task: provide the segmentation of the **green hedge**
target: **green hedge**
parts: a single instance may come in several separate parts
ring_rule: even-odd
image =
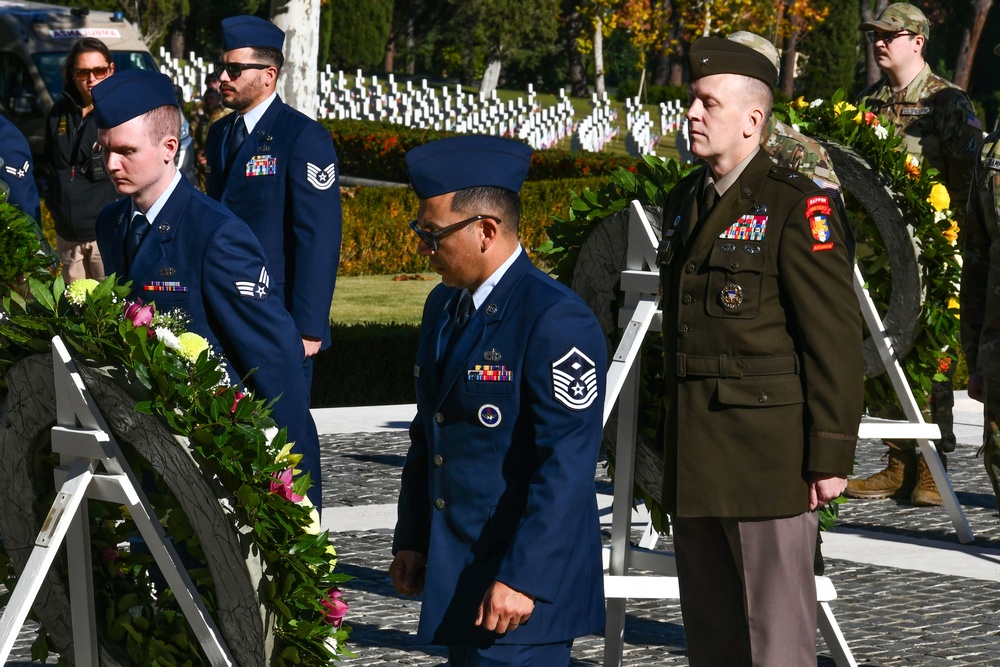
[[[404,183],[408,181],[404,160],[405,153],[410,149],[437,139],[458,135],[448,132],[407,128],[403,126],[382,122],[346,120],[322,121],[330,132],[336,146],[341,174],[356,177]],[[629,157],[551,149],[534,153],[528,176],[529,181],[548,180],[604,174],[619,167],[633,167],[637,160]]]
[[[343,237],[339,273],[344,276],[397,274],[430,271],[429,264],[417,254],[416,238],[408,226],[408,222],[417,216],[418,200],[410,187],[357,187],[343,196]],[[554,216],[564,218],[568,215],[572,192],[580,193],[586,188],[597,189],[605,179],[596,177],[528,182],[521,190],[522,214],[519,234],[522,244],[536,264],[544,264],[536,249],[548,239],[545,231]]]
[[[419,338],[419,327],[412,325],[367,323],[356,325],[331,325],[332,345],[315,357],[312,390],[312,408],[415,403],[413,369]]]

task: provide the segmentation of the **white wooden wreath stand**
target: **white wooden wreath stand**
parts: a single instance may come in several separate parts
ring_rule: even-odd
[[[212,666],[230,666],[235,664],[219,632],[141,488],[83,382],[63,342],[57,335],[52,341],[53,365],[57,406],[57,425],[52,428],[52,451],[60,455],[60,464],[55,471],[56,497],[37,538],[30,556],[0,620],[0,664],[5,664],[20,630],[49,570],[52,566],[64,541],[66,545],[75,664],[81,667],[98,667],[99,663],[87,499],[94,499],[126,506]]]
[[[607,573],[604,579],[607,615],[604,667],[621,667],[626,599],[675,599],[679,596],[673,552],[654,551],[658,536],[650,523],[638,546],[631,546],[630,541],[639,394],[639,359],[642,342],[648,331],[661,331],[662,315],[659,305],[659,277],[655,262],[658,240],[639,202],[633,201],[630,208],[629,233],[626,269],[622,272],[621,287],[625,294],[625,302],[620,314],[623,336],[609,366],[604,415],[605,424],[617,401],[619,405],[613,504],[611,546],[605,554]],[[907,421],[865,419],[859,429],[859,438],[915,439],[924,455],[960,541],[966,543],[972,541],[973,535],[932,441],[941,437],[938,426],[925,422],[909,387],[875,307],[867,292],[859,269],[855,266],[854,285],[864,317],[906,415]],[[816,579],[819,629],[838,667],[858,667],[828,603],[838,596],[829,577],[819,575]],[[650,571],[664,576],[628,575],[630,569]]]

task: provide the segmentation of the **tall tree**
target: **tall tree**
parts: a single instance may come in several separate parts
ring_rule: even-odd
[[[392,0],[367,0],[361,3],[354,0],[329,0],[332,25],[329,50],[326,62],[339,69],[372,69],[384,62],[392,22],[393,4]]]
[[[563,0],[562,7],[562,17],[565,40],[565,49],[567,57],[571,87],[571,94],[576,97],[584,97],[589,95],[589,89],[586,74],[586,67],[583,61],[583,55],[579,47],[579,43],[584,34],[586,21],[579,9],[577,0]]]
[[[793,97],[796,69],[798,44],[805,35],[824,21],[830,10],[818,0],[780,0],[775,21],[776,31],[782,47],[782,61],[779,88],[784,95],[789,98]]]
[[[285,102],[311,118],[316,118],[318,112],[316,102],[318,40],[320,21],[320,0],[272,0],[271,9],[271,21],[285,32],[284,52],[285,63],[276,88]]]
[[[802,50],[808,55],[804,67],[803,88],[800,92],[808,99],[828,99],[839,87],[851,92],[854,86],[855,69],[859,62],[861,51],[859,47],[862,37],[857,28],[859,21],[859,10],[856,0],[827,0],[828,15],[821,32],[810,33],[802,42]]]
[[[969,21],[962,30],[962,39],[955,68],[954,83],[964,89],[968,89],[973,62],[988,14],[993,4],[993,0],[972,0],[972,14]]]

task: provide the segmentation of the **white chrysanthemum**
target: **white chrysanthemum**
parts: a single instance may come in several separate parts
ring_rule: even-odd
[[[938,223],[948,218],[948,213],[944,211],[934,211],[934,223]]]
[[[823,99],[818,98],[814,100],[809,104],[810,109],[811,108],[815,108],[820,106],[824,103]]]
[[[155,331],[157,339],[164,343],[167,348],[175,350],[179,349],[180,343],[177,336],[173,332],[166,328],[162,327],[157,327]]]
[[[888,136],[888,132],[887,128],[881,125],[877,125],[874,129],[875,134],[879,140],[885,140]]]

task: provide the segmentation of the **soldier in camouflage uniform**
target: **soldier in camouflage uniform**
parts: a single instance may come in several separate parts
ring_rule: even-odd
[[[963,252],[964,258],[961,287],[961,337],[970,375],[969,396],[985,404],[983,453],[985,466],[1000,507],[1000,375],[1000,261],[990,259],[1000,257],[1000,131],[995,131],[986,138],[973,178],[973,192],[970,198],[967,221],[963,231]],[[1000,46],[996,46],[995,53],[1000,56]]]
[[[859,26],[873,44],[877,63],[885,76],[859,95],[858,102],[894,123],[907,151],[919,160],[921,167],[937,169],[950,194],[954,217],[960,228],[964,228],[969,190],[983,129],[965,92],[950,82],[932,73],[923,56],[923,49],[929,34],[929,23],[921,11],[908,3],[895,3],[886,8],[876,21],[863,23]],[[889,447],[887,468],[869,478],[850,480],[846,495],[857,498],[910,498],[912,505],[941,505],[941,498],[923,458],[917,454],[914,441],[886,443]],[[937,446],[942,459],[955,448],[952,413],[954,398],[950,381],[933,384],[930,406],[931,420],[941,428],[942,438]]]
[[[820,143],[780,121],[772,115],[763,135],[762,149],[769,154],[774,162],[779,166],[797,171],[811,179],[822,188],[831,192],[840,193],[840,183],[833,169],[833,163],[827,152]]]

